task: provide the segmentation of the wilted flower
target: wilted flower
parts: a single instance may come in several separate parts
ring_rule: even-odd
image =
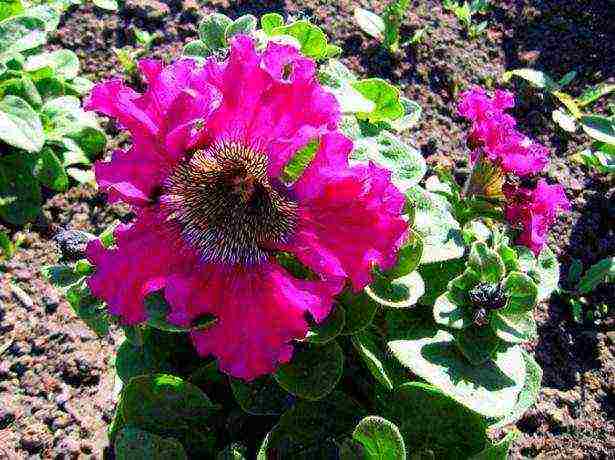
[[[496,89],[494,96],[490,98],[482,87],[474,87],[461,94],[458,110],[460,115],[472,121],[472,128],[469,138],[470,143],[475,150],[472,155],[474,160],[480,148],[490,160],[498,163],[504,171],[523,176],[539,172],[547,165],[549,152],[547,148],[535,142],[517,130],[515,118],[503,112],[506,109],[514,107],[514,97],[512,93]]]
[[[95,170],[98,183],[112,201],[124,200],[135,208],[135,223],[116,228],[116,248],[105,249],[98,240],[90,244],[87,252],[97,271],[88,281],[93,294],[107,301],[110,311],[128,325],[147,320],[144,297],[162,289],[170,307],[169,322],[188,327],[205,314],[213,314],[218,320],[208,329],[192,331],[192,339],[200,355],[215,354],[222,370],[234,376],[249,379],[274,371],[278,364],[290,360],[293,351],[291,341],[307,335],[307,312],[320,322],[331,312],[333,299],[349,278],[355,291],[370,283],[373,264],[390,269],[407,226],[400,214],[405,199],[390,182],[390,173],[372,164],[350,167],[347,160],[353,143],[335,130],[340,114],[334,97],[322,89],[315,77],[315,64],[291,46],[270,43],[265,51],[259,53],[250,37],[238,36],[231,43],[230,57],[223,63],[210,58],[202,67],[188,59],[166,66],[148,59],[138,65],[149,86],[141,95],[114,79],[94,88],[87,107],[115,118],[132,133],[133,145],[129,151],[115,151],[111,163],[97,163]],[[279,176],[293,155],[315,138],[320,141],[314,158],[295,183],[284,183]],[[275,254],[281,251],[293,254],[317,275],[309,280],[297,279],[276,262]]]
[[[538,255],[546,241],[549,229],[556,219],[558,212],[570,210],[570,204],[561,185],[549,185],[544,179],[540,179],[535,189],[520,188],[506,194],[510,202],[506,211],[506,218],[513,224],[519,224],[524,228],[517,242],[527,247]]]

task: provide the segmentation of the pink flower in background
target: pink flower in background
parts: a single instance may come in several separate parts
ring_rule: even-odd
[[[257,52],[251,38],[240,36],[232,39],[230,57],[222,63],[210,58],[202,67],[187,59],[165,67],[159,61],[143,60],[139,66],[149,86],[142,95],[114,79],[95,87],[86,107],[113,117],[132,134],[133,144],[129,151],[116,151],[110,163],[97,163],[95,170],[98,183],[112,202],[121,200],[134,206],[136,221],[116,228],[116,248],[105,249],[98,240],[88,246],[88,256],[97,269],[88,281],[93,294],[107,301],[110,311],[128,325],[147,320],[144,297],[161,289],[170,306],[169,321],[187,327],[207,313],[218,318],[212,327],[190,333],[200,355],[215,354],[223,371],[248,380],[269,372],[292,357],[292,340],[304,338],[308,329],[306,312],[320,322],[330,313],[334,297],[349,279],[355,291],[369,284],[374,263],[385,269],[394,265],[396,249],[408,226],[400,216],[405,197],[391,184],[389,172],[373,165],[349,167],[348,158],[353,143],[335,130],[341,113],[333,96],[322,89],[315,77],[315,64],[292,47],[271,43],[263,53]],[[317,153],[301,177],[291,184],[283,183],[279,175],[292,156],[314,139],[320,140]],[[309,280],[297,279],[275,261],[278,251],[290,252],[317,275]]]
[[[507,194],[511,202],[506,211],[506,217],[512,225],[522,225],[523,231],[516,242],[529,248],[538,256],[546,241],[549,229],[556,219],[558,212],[570,211],[570,204],[561,185],[549,185],[544,179],[540,179],[535,189],[520,188]]]
[[[535,142],[517,130],[515,119],[503,111],[514,106],[514,97],[512,93],[506,91],[496,90],[494,95],[491,99],[482,87],[474,87],[461,94],[458,110],[460,115],[472,121],[472,128],[469,138],[471,144],[477,148],[471,155],[474,160],[481,148],[487,158],[499,164],[505,172],[513,173],[519,176],[525,176],[542,171],[547,164],[549,152],[547,148]]]

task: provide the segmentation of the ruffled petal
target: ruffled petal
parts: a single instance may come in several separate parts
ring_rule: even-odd
[[[269,154],[269,176],[276,176],[296,151],[302,148],[315,138],[335,128],[340,116],[339,107],[334,96],[323,89],[315,78],[315,65],[312,61],[304,57],[293,47],[270,43],[266,51],[260,55],[256,50],[254,43],[249,37],[239,35],[232,40],[229,60],[224,68],[214,61],[208,61],[205,71],[209,77],[209,82],[222,93],[222,104],[210,120],[207,127],[215,140],[243,140]]]
[[[118,246],[113,249],[105,249],[99,240],[94,240],[88,244],[87,252],[88,260],[96,266],[96,271],[87,281],[93,295],[107,302],[110,313],[119,317],[122,324],[136,324],[146,319],[144,300],[146,295],[162,288],[166,285],[167,277],[176,270],[183,270],[187,267],[195,265],[198,261],[194,254],[181,244],[180,238],[162,225],[161,219],[155,211],[148,209],[140,211],[134,224],[118,226],[114,234]]]
[[[288,361],[292,355],[291,340],[304,338],[308,329],[305,314],[309,312],[318,320],[325,319],[332,307],[333,297],[342,287],[341,283],[334,281],[310,281],[296,280],[274,263],[266,263],[254,268],[225,268],[218,266],[208,266],[196,272],[174,276],[167,285],[165,296],[171,307],[169,320],[179,325],[187,325],[203,314],[212,314],[217,317],[216,323],[209,329],[192,333],[192,339],[200,355],[212,354],[218,358],[220,369],[235,377],[251,380],[261,375],[273,372],[279,364]]]
[[[342,134],[328,134],[322,139],[319,151],[314,160],[292,189],[299,200],[299,217],[295,235],[282,249],[292,252],[305,264],[318,273],[331,277],[349,277],[357,292],[371,282],[371,270],[375,264],[386,270],[392,267],[396,260],[396,252],[408,226],[401,216],[404,200],[403,195],[391,184],[389,172],[374,165],[347,167],[347,157],[352,145]]]

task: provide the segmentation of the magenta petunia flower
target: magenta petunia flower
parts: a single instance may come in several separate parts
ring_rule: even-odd
[[[317,83],[314,61],[300,55],[294,47],[271,43],[260,53],[247,35],[233,38],[229,58],[222,63],[210,58],[203,66],[186,59],[165,67],[157,61],[142,61],[139,67],[149,86],[141,95],[114,79],[95,87],[86,107],[113,117],[132,134],[133,146],[127,151],[115,151],[111,162],[95,164],[96,181],[112,202],[121,200],[134,206],[136,217],[133,223],[116,228],[116,247],[106,250],[98,240],[88,246],[88,257],[97,269],[88,282],[94,295],[105,300],[111,312],[128,325],[147,320],[144,297],[162,289],[170,306],[169,321],[187,327],[207,313],[218,318],[211,328],[190,333],[200,355],[215,354],[223,371],[248,380],[272,371],[292,357],[292,340],[304,338],[308,329],[306,314],[321,322],[331,311],[334,296],[342,290],[348,278],[357,292],[371,281],[371,268],[376,264],[385,269],[395,265],[395,254],[408,226],[400,216],[405,198],[390,182],[390,173],[372,164],[350,167],[347,160],[353,144],[336,130],[340,114],[335,98]],[[279,175],[296,152],[315,139],[320,142],[315,157],[295,183],[284,183]],[[316,274],[308,280],[297,279],[276,262],[276,252],[292,253]]]
[[[507,193],[510,203],[506,211],[506,218],[513,224],[519,224],[524,229],[516,242],[529,248],[538,256],[546,241],[549,229],[556,219],[558,212],[570,211],[570,204],[561,185],[549,185],[544,179],[540,179],[535,189],[519,188],[512,192]]]
[[[458,110],[460,115],[472,121],[472,128],[469,138],[471,144],[477,148],[472,154],[472,158],[476,158],[479,148],[491,160],[498,163],[505,172],[510,172],[520,176],[525,176],[542,171],[547,164],[549,152],[547,148],[535,142],[517,130],[515,118],[503,112],[507,109],[514,107],[514,97],[512,93],[496,89],[494,96],[490,98],[482,87],[474,87],[461,94]]]

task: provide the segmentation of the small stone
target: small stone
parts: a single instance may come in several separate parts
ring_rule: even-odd
[[[58,233],[54,238],[54,239],[64,258],[68,260],[77,260],[85,257],[85,254],[88,243],[92,240],[97,238],[95,236],[87,232],[75,230],[66,230]]]
[[[15,419],[15,415],[13,412],[6,408],[0,407],[0,430],[7,428]]]
[[[80,443],[76,440],[72,438],[68,437],[62,439],[55,448],[56,458],[77,458],[80,450]]]
[[[30,453],[33,454],[41,450],[44,444],[44,441],[40,433],[34,431],[30,431],[23,435],[20,440],[20,443],[23,449],[24,449]]]
[[[72,417],[71,416],[67,414],[63,414],[53,420],[52,426],[55,430],[64,428],[70,425],[72,421]]]
[[[10,289],[15,299],[21,303],[26,309],[31,310],[34,305],[32,298],[24,291],[16,285],[12,285]]]

